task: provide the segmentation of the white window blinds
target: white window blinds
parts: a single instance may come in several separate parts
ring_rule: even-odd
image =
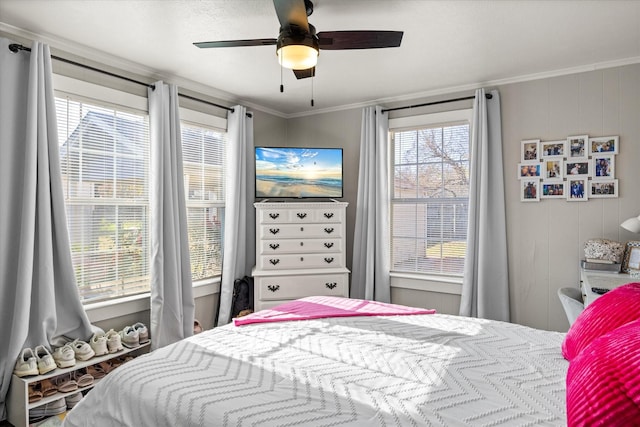
[[[149,155],[148,117],[144,114],[125,112],[64,98],[56,98],[60,161],[72,256],[79,293],[84,303],[149,291],[149,207],[148,203]]]
[[[222,234],[222,223],[224,204],[224,134],[215,130],[182,122],[183,169],[187,209],[189,244],[191,259],[192,278],[194,281],[220,275],[222,254],[221,242]]]
[[[469,123],[456,123],[449,125],[442,125],[392,132],[393,148],[393,179],[391,203],[391,242],[392,256],[391,263],[393,271],[452,275],[461,276],[463,272],[466,243],[469,185]]]

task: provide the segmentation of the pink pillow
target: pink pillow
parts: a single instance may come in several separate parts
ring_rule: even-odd
[[[640,318],[640,283],[630,283],[614,289],[601,296],[589,305],[585,309],[578,317],[567,333],[562,345],[562,353],[565,359],[570,361],[575,357],[595,339],[629,322]]]
[[[640,320],[636,320],[618,328],[596,339],[570,362],[566,382],[567,421],[569,427],[578,426],[640,426]]]

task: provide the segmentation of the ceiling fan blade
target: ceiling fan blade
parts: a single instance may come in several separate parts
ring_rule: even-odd
[[[401,43],[403,31],[356,31],[324,31],[317,34],[319,41],[319,48],[325,50],[371,49],[376,48],[384,48],[399,47]]]
[[[312,67],[312,68],[300,70],[292,70],[294,73],[297,79],[302,79],[312,77],[316,76],[315,75],[315,71],[316,71],[315,67]]]
[[[309,32],[309,27],[306,8],[304,0],[273,0],[275,8],[281,28],[284,29],[293,25],[302,29],[306,32]]]
[[[255,46],[259,46],[274,45],[277,43],[277,39],[270,38],[268,39],[256,39],[238,40],[216,41],[200,42],[192,43],[196,46],[200,48],[211,48],[232,47]]]

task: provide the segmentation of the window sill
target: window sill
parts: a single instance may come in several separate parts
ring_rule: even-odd
[[[442,276],[421,274],[401,273],[390,273],[391,281],[391,287],[441,293],[461,295],[462,283],[462,277]]]
[[[150,310],[150,292],[110,300],[83,305],[88,316],[91,323],[97,322]],[[193,283],[193,294],[194,298],[199,298],[208,295],[219,293],[220,289],[220,277],[198,281]]]

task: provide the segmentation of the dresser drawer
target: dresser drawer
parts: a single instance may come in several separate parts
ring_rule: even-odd
[[[344,210],[340,208],[309,208],[303,207],[295,209],[280,209],[276,208],[270,209],[260,209],[258,214],[259,216],[258,221],[262,224],[275,224],[290,223],[294,224],[301,223],[340,223],[344,220],[343,215]]]
[[[258,233],[259,238],[267,240],[295,238],[297,239],[314,238],[338,238],[342,237],[342,226],[339,224],[308,224],[304,225],[290,224],[271,224],[269,225],[260,225]]]
[[[348,274],[326,274],[328,275],[300,276],[286,276],[256,277],[256,288],[258,298],[262,300],[286,300],[318,295],[323,296],[348,296]]]
[[[343,254],[334,252],[333,253],[319,254],[283,254],[263,255],[258,258],[257,265],[259,269],[273,271],[273,270],[302,269],[335,268],[344,267]]]
[[[320,223],[342,223],[344,219],[343,216],[344,210],[339,208],[323,208],[314,211],[314,221]]]
[[[279,240],[261,240],[259,254],[268,255],[294,253],[316,253],[343,252],[342,239],[281,239]]]
[[[288,223],[310,223],[314,222],[314,209],[302,208],[300,209],[264,209],[260,211],[259,221],[263,224]]]

